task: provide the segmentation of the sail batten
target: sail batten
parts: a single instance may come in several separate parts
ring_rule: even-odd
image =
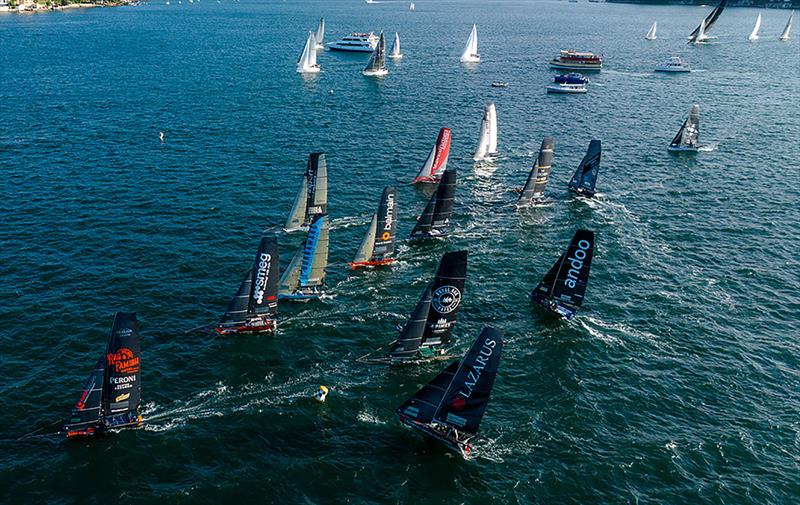
[[[602,150],[600,140],[594,139],[590,141],[587,152],[569,183],[569,190],[580,196],[592,197],[595,193],[595,187],[599,171]]]

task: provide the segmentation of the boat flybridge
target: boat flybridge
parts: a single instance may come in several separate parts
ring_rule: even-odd
[[[687,63],[678,56],[671,57],[665,62],[655,67],[654,72],[676,73],[682,73],[691,72],[691,69],[688,63]]]
[[[378,45],[379,39],[373,32],[366,32],[362,33],[354,32],[349,35],[331,43],[328,43],[327,47],[329,51],[362,52],[372,53]]]

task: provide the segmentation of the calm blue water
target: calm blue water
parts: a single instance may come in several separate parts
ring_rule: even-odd
[[[517,1],[417,1],[416,13],[404,2],[313,1],[220,3],[197,3],[0,16],[0,215],[0,435],[0,502],[127,502],[410,503],[795,503],[800,501],[800,280],[798,259],[800,206],[800,32],[788,44],[776,41],[789,12],[765,10],[761,41],[747,43],[757,10],[727,9],[713,31],[717,44],[691,48],[684,39],[710,8]],[[393,325],[407,317],[443,252],[470,249],[467,289],[457,333],[460,351],[489,323],[507,331],[507,347],[483,427],[482,459],[465,463],[398,425],[392,410],[441,368],[441,363],[399,370],[356,364],[353,359],[393,339]],[[224,339],[185,330],[216,322],[249,266],[261,232],[284,223],[309,151],[326,151],[330,168],[331,259],[329,300],[281,308],[281,332],[274,337]],[[106,339],[111,313],[135,309],[142,324],[146,428],[74,444],[49,436],[10,441],[66,415]],[[393,269],[351,275],[342,265],[353,256],[384,184],[400,187],[400,234],[406,236],[425,199],[409,185],[442,125],[454,131],[450,165],[460,169],[453,236],[447,241],[400,250],[402,259]],[[551,321],[531,306],[527,295],[579,226],[597,230],[598,245],[584,311],[570,323]],[[320,53],[321,74],[305,81],[293,68],[306,36],[322,15],[327,19],[327,41],[357,30],[399,31],[405,55],[382,81],[360,75],[367,56]],[[547,97],[548,59],[567,46],[604,53],[608,62],[586,96]],[[556,137],[548,206],[520,216],[510,189],[522,184],[544,135]],[[588,203],[570,199],[565,185],[592,138],[602,138],[604,150],[598,197]],[[486,100],[497,102],[502,157],[492,170],[473,170],[471,158]],[[701,137],[718,149],[695,156],[672,156],[664,149],[694,102],[701,104]],[[473,21],[478,23],[482,63],[469,70],[457,62]],[[681,76],[652,75],[653,65],[672,55],[684,56],[697,71]],[[316,405],[307,398],[319,383],[334,388],[326,405]],[[281,238],[284,265],[302,239],[295,234]],[[659,39],[648,44],[643,35],[656,19]],[[509,89],[490,88],[493,80],[508,80]]]

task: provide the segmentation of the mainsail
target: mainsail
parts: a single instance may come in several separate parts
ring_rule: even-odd
[[[379,76],[386,75],[388,72],[385,62],[386,51],[386,44],[384,35],[381,31],[378,43],[375,48],[365,68],[362,73],[369,76]]]
[[[277,314],[278,279],[279,273],[279,255],[278,240],[276,236],[269,236],[261,239],[253,266],[244,277],[236,294],[230,302],[226,311],[215,330],[219,333],[224,334],[238,332],[251,332],[272,331],[276,328],[274,318]]]
[[[727,0],[721,0],[720,4],[712,10],[712,11],[688,37],[690,43],[700,42],[706,38],[706,33],[710,30],[721,14],[727,4]]]
[[[279,298],[294,299],[318,298],[321,294],[321,289],[324,284],[328,259],[329,239],[329,231],[327,215],[318,215],[310,225],[307,237],[302,246],[295,255],[286,271],[282,275],[279,284]]]
[[[429,200],[422,214],[417,218],[417,222],[410,236],[411,239],[424,238],[447,235],[453,208],[457,173],[456,169],[452,168],[445,171],[439,184],[436,190]]]
[[[696,150],[699,145],[699,105],[694,104],[689,115],[671,142],[669,148],[672,150]]]
[[[598,176],[601,156],[601,140],[591,140],[586,154],[572,178],[569,184],[569,189],[579,195],[590,197],[594,196],[596,181]]]
[[[290,215],[285,226],[286,232],[306,228],[316,216],[323,215],[327,213],[327,166],[325,153],[310,153],[303,181],[295,199]]]
[[[296,68],[298,73],[315,73],[320,71],[320,68],[316,61],[316,52],[317,44],[313,32],[309,32],[307,40],[303,50],[297,62],[297,66]]]
[[[458,451],[465,456],[469,456],[470,450],[469,439],[476,435],[488,404],[498,369],[503,345],[503,332],[486,326],[461,360],[451,362],[442,372],[396,409],[396,414],[401,422],[445,443],[449,447]]]
[[[752,32],[751,33],[748,38],[748,40],[753,41],[757,40],[759,37],[758,33],[759,33],[760,28],[762,19],[761,14],[762,13],[759,13],[756,20],[755,25]]]
[[[442,173],[446,170],[449,156],[451,141],[451,130],[448,128],[441,128],[436,142],[419,172],[413,181],[414,184],[421,183],[439,182]]]
[[[474,23],[469,38],[460,58],[461,63],[476,63],[480,61],[480,56],[478,52],[478,41],[477,28]]]
[[[401,52],[400,41],[399,34],[396,32],[393,45],[390,53],[389,57],[397,59],[404,57]]]
[[[373,216],[366,235],[361,244],[354,260],[349,266],[353,267],[388,264],[394,261],[393,255],[394,251],[394,239],[396,234],[397,216],[396,191],[394,187],[385,187],[378,208],[378,212]]]
[[[315,35],[316,49],[324,49],[323,39],[324,39],[325,26],[325,22],[324,18],[320,18],[319,24],[316,31]]]
[[[554,142],[552,137],[545,137],[542,142],[536,164],[531,169],[527,180],[518,200],[518,205],[529,205],[544,198],[544,191],[547,184],[551,168],[554,150]]]
[[[562,254],[532,292],[532,299],[547,309],[568,319],[572,317],[583,302],[589,276],[594,246],[594,232],[580,229],[574,235],[566,252]]]
[[[139,375],[140,369],[140,339],[136,314],[118,312],[115,316],[106,352],[98,360],[88,379],[85,387],[63,428],[68,437],[92,434],[110,429],[138,425],[142,419],[139,413],[141,390]]]
[[[785,27],[782,33],[779,38],[780,41],[788,41],[790,38],[790,32],[792,27],[792,23],[794,14],[794,11],[792,11]]]
[[[654,22],[653,24],[647,33],[645,37],[646,40],[655,40],[656,38],[657,22]]]
[[[497,123],[496,108],[494,102],[488,102],[485,106],[484,112],[481,124],[480,138],[473,158],[474,161],[482,161],[486,159],[497,152]]]

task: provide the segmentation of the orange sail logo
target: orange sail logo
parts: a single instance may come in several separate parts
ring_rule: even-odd
[[[134,356],[132,351],[126,348],[121,348],[115,353],[109,353],[106,355],[107,359],[107,364],[109,367],[113,367],[113,370],[118,373],[135,373],[139,371],[139,358]]]

